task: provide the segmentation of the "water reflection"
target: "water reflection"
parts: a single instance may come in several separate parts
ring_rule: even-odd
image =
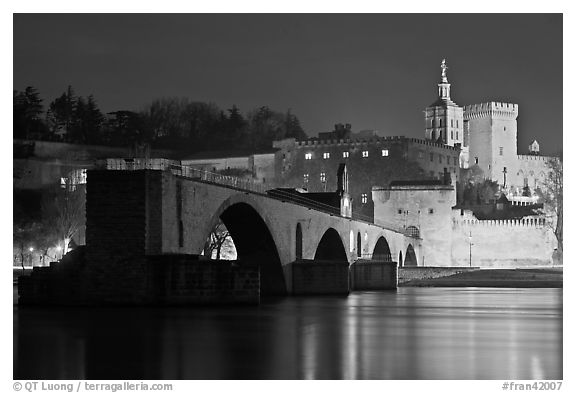
[[[402,288],[395,292],[358,292],[346,297],[287,298],[267,301],[259,307],[175,308],[14,308],[14,379],[562,379],[562,289],[427,288]]]

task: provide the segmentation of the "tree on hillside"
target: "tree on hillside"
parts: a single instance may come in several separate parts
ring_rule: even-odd
[[[71,129],[71,135],[74,140],[82,143],[93,144],[98,144],[103,142],[103,134],[104,116],[98,108],[93,95],[90,95],[86,100],[82,97],[78,97],[74,111],[73,123]]]
[[[271,147],[274,140],[278,140],[286,138],[296,138],[298,141],[307,137],[300,125],[298,118],[289,110],[285,113],[274,111],[266,106],[247,112],[247,128],[243,142],[246,148],[267,148]]]
[[[301,126],[299,119],[294,115],[292,114],[290,109],[286,112],[285,126],[286,130],[285,133],[284,138],[294,138],[297,140],[303,140],[307,138],[306,134]]]
[[[122,110],[108,113],[110,116],[107,121],[105,134],[103,137],[107,144],[118,146],[131,146],[135,144],[148,143],[151,139],[150,128],[141,114],[137,112]]]
[[[222,144],[224,124],[226,120],[225,116],[221,117],[221,111],[215,104],[192,101],[186,98],[161,98],[154,101],[140,112],[144,123],[149,129],[149,142],[155,141],[156,146],[180,149],[187,146],[191,150],[211,149],[217,147],[226,148]]]
[[[68,86],[67,90],[62,95],[51,102],[46,116],[49,130],[54,134],[66,135],[71,129],[74,122],[74,116],[77,100],[72,86]]]
[[[239,142],[242,143],[242,138],[245,132],[245,127],[247,126],[247,122],[242,115],[239,109],[235,104],[231,108],[227,110],[229,114],[226,119],[225,126],[224,141],[231,146]]]
[[[13,132],[14,137],[27,139],[35,137],[45,132],[45,128],[40,116],[43,111],[42,101],[37,90],[34,87],[28,86],[24,92],[13,91],[13,123],[14,127]]]

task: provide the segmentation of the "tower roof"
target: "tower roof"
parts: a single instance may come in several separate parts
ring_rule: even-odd
[[[435,102],[428,106],[430,107],[434,107],[439,106],[444,107],[453,106],[458,107],[458,105],[449,98],[445,98],[439,97]]]
[[[445,58],[443,59],[440,66],[442,71],[441,74],[441,83],[438,84],[438,93],[439,97],[435,102],[430,105],[430,107],[439,107],[437,106],[444,107],[453,106],[457,107],[458,105],[451,100],[450,95],[450,83],[448,82],[446,70],[448,69]]]

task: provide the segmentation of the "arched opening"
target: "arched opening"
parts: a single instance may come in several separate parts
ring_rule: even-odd
[[[345,248],[338,232],[334,228],[329,228],[324,234],[321,239],[317,248],[314,259],[317,260],[333,260],[348,261],[347,256]]]
[[[381,260],[391,262],[392,260],[391,252],[387,241],[382,235],[378,240],[373,251],[372,256],[372,260]],[[400,251],[400,260],[401,262],[402,255]]]
[[[296,236],[295,240],[296,244],[295,257],[298,261],[302,259],[302,233],[301,224],[297,222],[296,229]]]
[[[360,258],[361,258],[362,254],[362,241],[360,232],[358,232],[357,237],[357,257]]]
[[[230,233],[224,223],[220,219],[211,231],[204,246],[202,254],[210,259],[223,260],[237,260],[237,253],[235,245]]]
[[[258,266],[260,269],[260,289],[262,295],[279,295],[287,293],[282,266],[277,249],[271,234],[266,224],[262,218],[254,208],[246,203],[237,203],[228,207],[220,216],[221,220],[228,229],[236,247],[238,258],[238,264],[241,266]]]
[[[406,251],[406,258],[405,256],[404,266],[417,266],[417,260],[415,252],[413,246],[409,244]]]
[[[400,251],[399,254],[398,267],[402,267],[403,265],[403,260],[402,251]]]
[[[406,229],[406,233],[407,235],[412,237],[419,238],[420,236],[420,232],[418,227],[414,226],[408,226]]]

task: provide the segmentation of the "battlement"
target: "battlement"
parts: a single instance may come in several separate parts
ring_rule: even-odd
[[[410,142],[431,146],[438,147],[453,151],[459,151],[462,149],[460,148],[455,146],[451,146],[437,143],[430,140],[413,138],[407,138]]]
[[[521,161],[539,161],[546,162],[550,160],[554,160],[558,158],[556,157],[547,156],[533,155],[518,155],[517,158]]]
[[[327,139],[311,140],[297,141],[296,144],[297,147],[315,147],[326,146],[333,145],[331,146],[352,145],[380,144],[383,141],[399,141],[407,139],[403,136],[391,136],[387,137],[376,137],[368,139]]]
[[[497,117],[511,119],[516,119],[518,115],[518,104],[495,102],[488,102],[486,103],[475,104],[464,106],[464,120],[468,120],[476,118],[487,117]]]
[[[403,136],[387,136],[385,137],[378,137],[367,139],[337,139],[315,140],[308,140],[295,142],[296,147],[315,147],[338,146],[356,146],[375,145],[379,145],[385,142],[408,142],[437,147],[453,151],[460,151],[459,147],[450,146],[423,139],[411,138]]]
[[[543,217],[533,216],[529,216],[518,219],[488,220],[480,220],[474,216],[472,212],[465,209],[462,216],[459,209],[455,209],[453,212],[453,220],[454,224],[469,227],[519,227],[519,228],[523,227],[542,228],[546,227],[546,219]]]

